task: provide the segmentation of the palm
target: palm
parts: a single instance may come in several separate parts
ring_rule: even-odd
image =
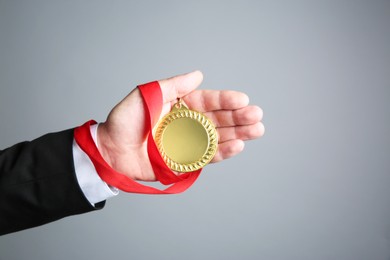
[[[193,90],[202,82],[202,73],[195,72],[160,81],[164,103],[161,117],[170,111],[172,103],[180,97],[192,109],[203,112],[216,124],[219,136],[219,145],[217,153],[213,160],[215,162],[228,158],[242,151],[243,147],[243,141],[261,136],[265,130],[260,122],[262,114],[260,108],[253,106],[248,106],[248,99],[244,93],[229,91]],[[135,89],[111,111],[106,122],[101,124],[98,131],[99,149],[107,162],[116,170],[136,180],[153,181],[155,177],[147,153],[147,137],[148,131],[145,127],[145,116],[143,100],[138,89]]]

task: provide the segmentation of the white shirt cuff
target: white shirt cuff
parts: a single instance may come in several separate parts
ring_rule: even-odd
[[[85,196],[92,205],[105,200],[111,197],[115,196],[119,193],[118,189],[111,186],[104,182],[97,173],[93,164],[86,153],[81,149],[75,140],[73,140],[73,156],[76,175],[79,184]],[[91,134],[96,145],[97,145],[97,132],[98,124],[95,124],[90,127]]]

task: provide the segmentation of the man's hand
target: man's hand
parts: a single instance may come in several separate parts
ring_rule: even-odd
[[[203,113],[213,121],[217,128],[219,139],[218,150],[212,162],[218,162],[231,157],[241,152],[244,147],[244,141],[257,138],[264,134],[264,127],[261,122],[262,116],[262,110],[256,106],[248,106],[249,99],[244,93],[233,91],[201,90],[195,90],[202,82],[203,76],[200,70],[190,73],[159,81],[163,97],[163,107],[161,117],[168,113],[178,98],[182,98],[189,108]],[[148,131],[145,127],[145,120],[144,102],[137,87],[132,92],[113,108],[105,122],[98,126],[98,148],[103,157],[111,167],[135,180],[148,181],[156,180],[147,152],[147,137]]]

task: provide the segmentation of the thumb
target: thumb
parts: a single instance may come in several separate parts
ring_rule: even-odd
[[[163,99],[163,103],[167,103],[175,100],[184,96],[188,94],[194,90],[200,85],[203,80],[203,76],[202,72],[198,71],[194,71],[189,73],[176,76],[166,79],[160,80],[159,83],[162,91]]]

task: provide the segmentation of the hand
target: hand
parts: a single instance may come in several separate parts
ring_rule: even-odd
[[[213,121],[217,128],[219,139],[218,150],[212,162],[218,162],[231,157],[241,152],[244,148],[244,141],[260,137],[264,134],[264,127],[261,122],[262,116],[262,110],[256,106],[248,106],[249,99],[244,93],[233,91],[201,90],[195,90],[201,83],[204,77],[200,71],[190,73],[158,81],[162,89],[163,101],[162,116],[168,113],[178,98],[182,98],[190,109],[202,112]],[[156,181],[147,152],[147,139],[148,129],[145,129],[144,102],[137,87],[132,92],[113,108],[105,122],[98,126],[98,144],[99,150],[103,157],[111,167],[135,180],[148,181]]]

